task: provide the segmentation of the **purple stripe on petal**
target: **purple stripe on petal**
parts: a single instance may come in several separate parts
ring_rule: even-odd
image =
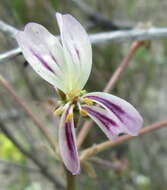
[[[80,59],[80,54],[79,50],[75,47],[75,50],[78,58],[80,61],[81,57]]]
[[[71,121],[67,122],[65,122],[65,133],[67,140],[67,145],[70,151],[71,156],[74,160],[76,156],[76,151],[74,146],[75,142],[74,144],[74,139],[72,134],[72,130]],[[66,118],[69,112],[69,108],[66,113]]]
[[[54,57],[50,51],[50,55],[53,61],[58,65],[59,65],[59,64],[56,58],[55,59],[55,55]]]
[[[124,119],[122,119],[122,116],[127,118],[131,120],[132,118],[128,115],[127,114],[122,108],[117,105],[114,104],[110,101],[100,97],[94,96],[87,96],[87,98],[94,100],[103,104],[104,105],[110,110],[117,116],[119,120],[125,124],[126,124]]]
[[[71,124],[72,123],[69,122],[65,123],[65,132],[67,139],[67,145],[70,151],[71,157],[74,159],[75,158],[75,154],[74,141],[71,130]]]
[[[50,67],[46,61],[39,55],[36,53],[30,48],[30,50],[32,53],[40,62],[45,68],[55,74],[54,70]]]
[[[82,108],[86,110],[87,112],[88,110],[88,113],[97,118],[107,129],[108,130],[110,130],[111,124],[112,126],[113,127],[118,127],[118,125],[113,120],[108,117],[107,117],[104,115],[96,111],[91,109],[92,108],[86,107],[83,106]]]

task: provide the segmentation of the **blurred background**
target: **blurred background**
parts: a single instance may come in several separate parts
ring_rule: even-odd
[[[36,22],[41,24],[48,28],[52,33],[58,34],[58,29],[54,15],[56,10],[63,13],[69,13],[76,17],[89,33],[135,28],[141,23],[145,24],[149,22],[156,27],[167,27],[167,1],[163,0],[124,0],[107,0],[103,1],[99,0],[85,0],[83,1],[71,0],[0,0],[0,19],[14,26],[19,29],[23,29],[24,25],[29,22]],[[2,86],[0,86],[0,125],[6,128],[11,135],[21,144],[26,151],[36,159],[44,168],[43,170],[24,154],[20,153],[16,146],[5,136],[3,132],[0,133],[0,190],[51,190],[60,188],[54,185],[54,180],[61,184],[65,184],[65,177],[62,166],[51,154],[47,141],[24,112]],[[97,175],[96,177],[83,170],[81,174],[78,178],[77,185],[77,190],[99,190],[103,189],[112,190],[167,190],[167,130],[165,128],[151,134],[136,138],[128,143],[109,149],[90,161]],[[133,104],[140,112],[144,118],[145,125],[165,119],[167,115],[167,88],[166,84],[167,78],[167,39],[153,40],[147,48],[143,47],[139,49],[121,79],[117,84],[112,93],[125,99]],[[58,119],[52,116],[53,104],[56,103],[56,94],[54,89],[34,72],[25,62],[24,57],[20,55],[14,58],[0,62],[0,73],[12,84],[18,95],[24,99],[35,115],[48,129],[54,138],[57,138]],[[88,82],[85,88],[89,91],[101,91],[123,58],[128,54],[131,43],[104,43],[93,46],[93,68]],[[85,148],[108,139],[106,138],[98,127],[93,126],[82,147]],[[0,54],[17,46],[17,42],[5,34],[0,32]],[[47,172],[56,179],[49,179],[46,172]]]

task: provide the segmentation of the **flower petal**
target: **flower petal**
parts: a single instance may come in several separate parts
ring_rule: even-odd
[[[82,89],[87,81],[90,74],[92,63],[92,53],[91,44],[88,36],[85,30],[82,26],[75,18],[68,14],[63,15],[57,12],[56,16],[60,30],[63,47],[66,59],[69,65],[70,77],[69,84],[71,80],[75,81],[71,87],[72,88],[76,88],[74,87],[79,86],[80,90]],[[75,75],[75,79],[73,78]]]
[[[61,156],[63,160],[65,165],[70,172],[74,175],[78,174],[80,170],[80,166],[76,144],[76,140],[74,127],[74,123],[73,118],[69,120],[67,119],[68,115],[73,113],[73,107],[68,105],[65,109],[60,121],[59,132],[59,144]]]
[[[138,134],[140,129],[141,128],[143,124],[143,120],[140,114],[139,113],[131,104],[124,100],[118,97],[107,93],[101,92],[94,92],[86,95],[86,98],[88,98],[97,103],[106,109],[111,113],[115,113],[114,114],[124,126],[127,130],[127,133],[134,136]]]
[[[82,106],[82,109],[86,111],[91,118],[93,119],[106,135],[109,139],[113,139],[113,140],[117,138],[117,136],[121,133],[125,133],[127,132],[126,128],[122,125],[118,118],[112,113],[110,113],[107,111],[99,107],[95,106]]]
[[[52,84],[54,86],[61,89],[63,92],[64,90],[63,77],[65,70],[63,67],[65,63],[64,58],[62,47],[60,43],[57,38],[50,33],[41,25],[34,23],[30,23],[25,26],[25,29],[22,33],[21,31],[17,33],[16,38],[17,41],[22,50],[23,54],[25,58],[37,73],[48,82]]]

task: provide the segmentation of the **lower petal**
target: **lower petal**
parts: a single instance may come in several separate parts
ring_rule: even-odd
[[[139,113],[131,104],[124,100],[118,97],[107,93],[101,92],[94,92],[86,95],[86,98],[88,98],[97,103],[103,107],[111,113],[113,113],[119,120],[126,129],[128,134],[136,136],[134,135],[136,135],[140,132],[139,131],[143,124],[143,120],[140,114]]]
[[[59,129],[59,143],[60,153],[63,161],[67,169],[74,175],[78,174],[80,170],[80,166],[77,149],[76,143],[76,139],[75,134],[73,117],[69,117],[71,113],[72,115],[73,113],[73,107],[71,106],[67,106],[61,118]]]

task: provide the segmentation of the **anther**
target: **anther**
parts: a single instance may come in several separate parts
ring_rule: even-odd
[[[57,116],[61,115],[63,113],[63,109],[64,108],[60,107],[54,111],[54,114]]]
[[[93,101],[92,100],[88,98],[84,98],[83,101],[85,103],[90,106],[94,105],[93,104]]]
[[[88,113],[86,110],[82,109],[80,109],[80,115],[84,117],[85,117],[89,114]]]
[[[67,122],[71,121],[71,120],[73,117],[73,113],[69,113],[66,117],[65,122]]]

